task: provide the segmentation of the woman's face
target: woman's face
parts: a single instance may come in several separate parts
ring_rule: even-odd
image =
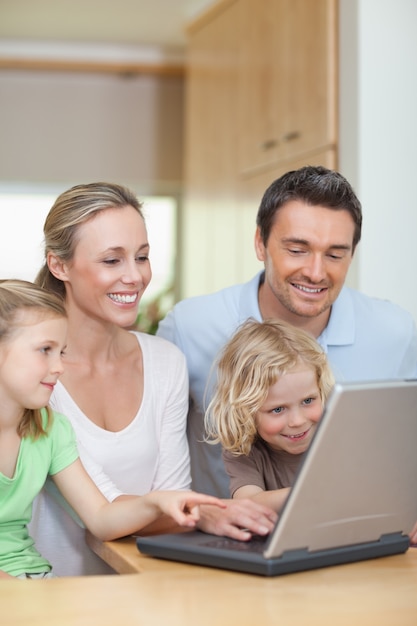
[[[145,224],[139,213],[132,206],[128,205],[122,208],[107,209],[100,212],[79,227],[73,258],[65,268],[66,297],[69,313],[73,305],[90,317],[114,323],[119,326],[128,327],[135,323],[140,299],[151,279],[151,270],[149,258],[149,246]]]

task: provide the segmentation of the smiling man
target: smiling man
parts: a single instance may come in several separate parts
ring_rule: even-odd
[[[158,334],[175,343],[186,355],[190,382],[190,408],[188,418],[188,435],[191,458],[191,469],[194,489],[224,497],[228,497],[228,479],[222,463],[220,448],[204,442],[204,411],[211,398],[215,374],[213,366],[218,353],[240,324],[250,317],[257,319],[279,318],[310,332],[318,341],[326,352],[336,380],[351,381],[417,377],[417,330],[411,315],[393,303],[367,296],[343,285],[361,234],[362,218],[361,205],[350,184],[340,173],[321,167],[306,166],[298,170],[289,172],[273,182],[265,192],[258,211],[255,248],[258,259],[263,262],[265,268],[248,283],[229,287],[216,293],[188,299],[178,303],[161,323]]]

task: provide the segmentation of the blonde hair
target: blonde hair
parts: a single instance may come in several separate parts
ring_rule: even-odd
[[[12,340],[14,332],[21,324],[20,314],[25,311],[32,311],[41,317],[67,317],[63,299],[30,282],[16,279],[5,279],[0,281],[0,345]],[[17,431],[20,437],[31,436],[35,439],[41,435],[45,435],[47,430],[43,427],[41,409],[25,409]],[[48,414],[48,428],[52,422],[52,413],[49,407],[45,407]]]
[[[45,261],[35,280],[38,285],[65,298],[65,284],[51,273],[46,260],[49,252],[53,253],[63,261],[70,261],[73,257],[77,241],[77,234],[80,226],[91,219],[100,212],[108,209],[121,208],[128,206],[133,207],[143,219],[142,206],[135,194],[125,187],[110,183],[99,182],[74,186],[57,197],[47,216],[44,225],[44,249]]]
[[[323,406],[334,384],[334,379],[325,354],[315,339],[306,332],[282,321],[274,319],[260,322],[249,318],[237,331],[223,349],[217,362],[217,384],[214,395],[206,411],[205,420],[207,439],[210,443],[219,443],[227,450],[236,455],[248,455],[257,434],[255,418],[258,411],[264,403],[270,388],[282,376],[289,372],[302,362],[314,370]]]

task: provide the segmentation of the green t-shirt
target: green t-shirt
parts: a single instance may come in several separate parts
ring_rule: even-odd
[[[25,573],[49,572],[52,568],[50,563],[39,554],[34,545],[33,539],[29,536],[27,526],[31,519],[33,501],[43,487],[48,475],[53,475],[66,468],[78,458],[78,454],[74,431],[69,421],[65,416],[54,412],[54,419],[46,436],[42,436],[35,440],[29,437],[22,438],[15,471],[13,478],[7,477],[0,472],[0,569],[14,576]],[[47,422],[47,411],[43,410],[42,416],[45,425]]]

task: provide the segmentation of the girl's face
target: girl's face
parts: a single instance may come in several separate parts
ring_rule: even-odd
[[[67,322],[65,318],[49,314],[44,315],[32,310],[22,310],[18,317],[16,328],[5,342],[0,344],[0,401],[3,408],[20,413],[22,408],[34,409],[46,406],[56,383],[63,370],[62,359],[62,354],[66,344]]]
[[[276,383],[270,387],[266,400],[256,415],[256,423],[259,436],[271,446],[274,450],[285,451],[291,454],[300,454],[306,451],[312,439],[317,424],[322,414],[323,408],[314,370],[301,362],[298,367],[280,377]]]
[[[142,217],[132,206],[104,210],[78,228],[77,241],[73,258],[69,264],[64,266],[68,307],[74,305],[88,316],[124,327],[134,324],[137,316],[140,299],[151,279],[151,269],[149,259],[149,247],[146,228]]]

